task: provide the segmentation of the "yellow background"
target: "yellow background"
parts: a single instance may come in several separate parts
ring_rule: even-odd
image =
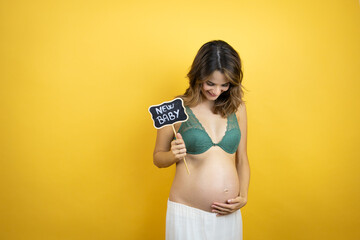
[[[264,239],[284,240],[333,239],[360,239],[360,188],[359,115],[360,63],[360,12],[359,1],[341,0],[300,1],[262,0],[222,1],[57,1],[9,1],[0,1],[0,107],[0,195],[0,239],[15,240],[63,239],[67,240],[164,239],[166,203],[175,168],[159,169],[153,165],[152,156],[156,133],[148,111],[148,106],[170,100],[175,96],[184,92],[188,84],[186,75],[198,49],[208,40],[224,39],[238,51],[243,61],[245,94],[248,113],[248,154],[251,170],[251,177],[247,205],[242,209],[245,240]]]

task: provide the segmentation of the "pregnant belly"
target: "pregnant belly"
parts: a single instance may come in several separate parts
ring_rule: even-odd
[[[169,199],[172,201],[178,202],[207,211],[211,212],[211,205],[215,202],[225,203],[229,199],[237,197],[239,193],[239,181],[237,171],[235,166],[234,159],[229,158],[223,159],[206,159],[206,161],[202,162],[198,165],[192,164],[191,174],[187,175],[181,163],[178,164],[173,184],[170,193]]]

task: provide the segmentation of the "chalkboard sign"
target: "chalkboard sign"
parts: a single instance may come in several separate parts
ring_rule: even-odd
[[[177,122],[182,122],[187,120],[188,116],[186,112],[183,104],[183,100],[180,98],[175,98],[174,100],[166,102],[164,102],[159,105],[153,105],[149,107],[149,111],[152,117],[154,125],[154,127],[158,129],[163,127],[167,125],[171,125]]]

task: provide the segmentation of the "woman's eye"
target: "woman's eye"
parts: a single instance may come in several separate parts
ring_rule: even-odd
[[[228,83],[221,86],[226,87],[227,87],[231,84]]]
[[[207,82],[207,85],[211,86],[215,85],[213,83],[209,82]]]

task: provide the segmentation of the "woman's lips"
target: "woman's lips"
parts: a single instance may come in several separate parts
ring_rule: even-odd
[[[218,96],[213,94],[212,94],[209,92],[208,92],[210,96],[214,97]]]

